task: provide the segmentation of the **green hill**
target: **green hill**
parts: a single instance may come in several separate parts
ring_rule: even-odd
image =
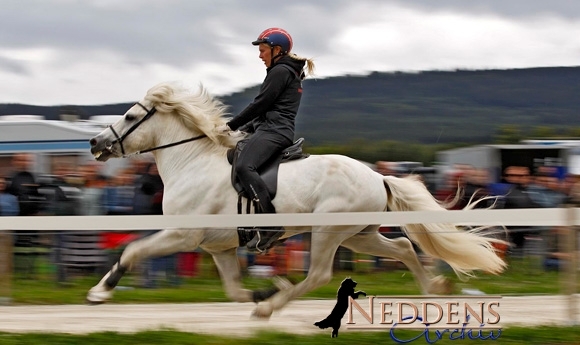
[[[580,126],[580,119],[577,115],[580,108],[580,68],[539,68],[535,69],[440,72],[427,72],[415,74],[395,73],[374,73],[366,77],[345,77],[306,82],[305,97],[298,124],[298,132],[311,140],[335,142],[341,140],[348,140],[356,137],[377,140],[391,140],[428,143],[471,142],[490,142],[500,125],[515,124],[525,127],[550,126],[563,130],[570,127]]]
[[[557,67],[507,70],[445,71],[433,71],[418,73],[373,73],[367,76],[347,76],[322,79],[310,79],[305,81],[303,99],[297,122],[297,135],[306,137],[311,145],[351,142],[360,139],[375,141],[391,140],[429,144],[440,143],[475,143],[490,142],[500,126],[510,124],[518,125],[523,129],[541,126],[548,126],[562,133],[580,125],[578,114],[580,107],[580,67]],[[11,114],[39,114],[51,119],[57,118],[59,113],[76,113],[82,118],[98,114],[123,114],[131,104],[120,104],[88,106],[43,107],[13,104],[0,105],[0,115]],[[259,90],[258,86],[220,98],[231,107],[231,113],[235,114],[250,102]]]

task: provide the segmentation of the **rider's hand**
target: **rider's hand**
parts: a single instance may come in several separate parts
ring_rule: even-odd
[[[230,127],[226,124],[222,124],[224,125],[220,125],[216,127],[215,127],[214,131],[219,134],[227,134],[232,131],[231,130]]]
[[[235,131],[231,132],[230,131],[229,136],[236,138],[241,138],[245,136],[247,134],[238,130]]]

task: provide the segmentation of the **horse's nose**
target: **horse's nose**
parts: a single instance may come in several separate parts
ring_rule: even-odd
[[[96,145],[97,144],[97,140],[96,137],[94,137],[90,139],[89,142],[92,147]]]

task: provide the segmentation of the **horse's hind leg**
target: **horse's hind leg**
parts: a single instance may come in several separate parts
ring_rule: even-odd
[[[393,258],[402,262],[413,274],[418,283],[423,294],[441,294],[450,293],[451,286],[448,280],[441,276],[433,277],[424,267],[421,263],[410,241],[404,237],[393,239],[386,238],[376,231],[379,226],[370,226],[364,231],[346,240],[341,245],[356,252],[375,256]]]
[[[237,248],[233,248],[222,252],[211,253],[220,274],[226,295],[232,300],[238,302],[247,302],[254,301],[254,292],[243,288],[241,282],[241,274],[240,267],[237,255]]]
[[[310,256],[310,265],[307,277],[299,283],[286,289],[282,290],[275,294],[269,299],[262,303],[254,310],[253,315],[257,317],[265,318],[270,317],[273,311],[280,309],[286,305],[289,301],[326,284],[332,279],[332,268],[334,256],[341,242],[361,230],[361,226],[326,226],[320,227],[312,232]]]
[[[182,251],[188,251],[193,250],[198,247],[202,235],[201,231],[177,230],[163,230],[152,235],[135,241],[129,244],[123,252],[119,261],[113,267],[100,281],[97,285],[90,289],[87,295],[87,301],[94,304],[103,303],[112,298],[112,292],[125,272],[138,262],[149,257],[156,257],[168,255]]]

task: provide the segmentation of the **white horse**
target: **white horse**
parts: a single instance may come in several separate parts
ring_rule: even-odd
[[[120,120],[90,140],[91,150],[98,161],[152,150],[165,187],[163,209],[165,215],[208,214],[237,214],[237,195],[230,181],[231,166],[226,159],[226,152],[240,139],[232,136],[216,134],[213,128],[226,122],[224,105],[201,88],[199,92],[191,92],[169,83],[162,83],[150,89],[143,100],[131,107]],[[128,245],[117,263],[87,295],[88,302],[101,303],[111,298],[113,289],[125,271],[139,261],[149,257],[166,255],[181,251],[191,251],[200,247],[212,255],[221,276],[226,294],[232,300],[240,302],[261,301],[254,311],[254,315],[266,318],[292,300],[329,282],[332,275],[333,256],[340,245],[356,252],[399,260],[411,270],[424,294],[448,293],[449,285],[446,279],[440,276],[434,277],[420,263],[411,243],[407,238],[388,239],[378,233],[379,225],[361,225],[296,227],[286,227],[283,238],[311,231],[311,258],[307,278],[295,285],[289,284],[276,293],[258,294],[242,287],[239,265],[236,252],[239,242],[236,229],[167,229]],[[383,176],[356,160],[341,155],[314,155],[307,158],[282,164],[279,169],[279,187],[273,203],[278,213],[379,212],[387,211],[446,210],[432,196],[420,180],[412,176],[402,178]],[[463,231],[450,224],[408,224],[403,227],[409,238],[427,254],[445,261],[459,274],[471,274],[475,269],[497,274],[504,270],[505,264],[496,254],[492,244],[499,241],[474,232]]]

